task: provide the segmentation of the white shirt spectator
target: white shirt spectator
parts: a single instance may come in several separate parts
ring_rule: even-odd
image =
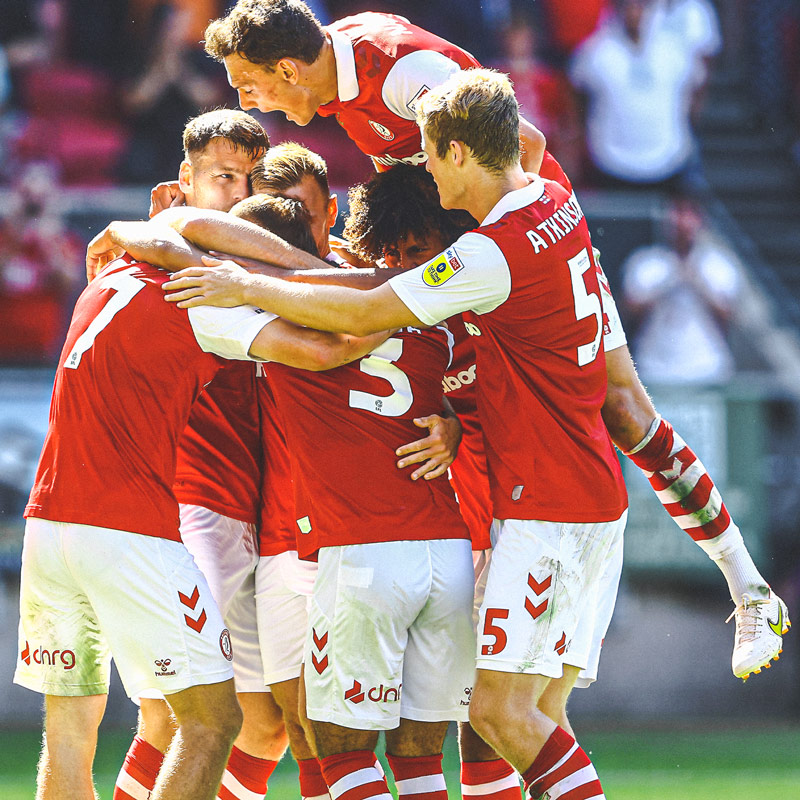
[[[633,352],[641,378],[646,383],[712,383],[727,381],[734,373],[734,360],[726,339],[724,331],[715,315],[728,316],[733,311],[741,286],[741,276],[734,258],[710,237],[701,234],[683,261],[672,248],[660,244],[637,249],[623,265],[623,290],[626,302],[645,310],[646,316],[633,343]]]
[[[627,36],[617,17],[611,18],[577,50],[570,69],[570,77],[576,87],[588,94],[587,143],[593,161],[600,170],[616,178],[636,183],[657,182],[672,177],[686,164],[694,148],[690,117],[692,94],[702,81],[693,45],[675,35],[657,21],[664,18],[655,13],[643,26],[642,35],[638,43]]]

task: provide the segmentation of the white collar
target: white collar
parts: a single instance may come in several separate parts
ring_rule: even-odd
[[[510,191],[501,198],[481,223],[481,227],[495,223],[508,212],[521,209],[540,199],[544,192],[545,187],[544,180],[538,176],[531,176],[531,182],[519,189]]]
[[[352,40],[344,34],[335,30],[327,30],[333,49],[337,74],[337,99],[341,102],[348,102],[358,97],[359,91]]]

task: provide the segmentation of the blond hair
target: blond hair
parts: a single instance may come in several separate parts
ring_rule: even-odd
[[[451,140],[459,141],[469,147],[473,156],[480,165],[493,173],[501,173],[518,162],[520,157],[518,104],[509,77],[502,73],[484,68],[473,68],[455,73],[446,81],[422,97],[417,112],[417,120],[426,139],[433,143],[439,158],[445,158]]]

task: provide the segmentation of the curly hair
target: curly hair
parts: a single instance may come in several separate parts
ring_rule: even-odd
[[[239,0],[226,16],[212,21],[205,30],[205,50],[214,60],[221,61],[234,53],[252,62],[273,71],[280,58],[292,58],[310,64],[316,60],[326,39],[320,23],[306,4],[300,0]]]
[[[383,256],[385,249],[405,240],[409,234],[424,238],[432,234],[442,237],[449,245],[465,232],[478,224],[467,212],[446,210],[441,207],[437,188],[431,176],[423,168],[407,165],[399,165],[388,171],[375,174],[368,182],[354,186],[348,194],[349,214],[345,222],[344,236],[357,255],[364,260],[374,262]]]

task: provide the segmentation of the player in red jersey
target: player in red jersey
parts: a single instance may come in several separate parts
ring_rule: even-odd
[[[483,223],[434,260],[366,293],[339,287],[298,285],[225,267],[215,273],[197,269],[180,272],[166,288],[178,290],[171,298],[186,305],[202,302],[240,303],[242,294],[302,324],[359,331],[386,324],[426,324],[468,311],[479,364],[478,403],[486,444],[494,513],[494,552],[481,614],[478,675],[469,718],[481,736],[522,773],[533,797],[602,797],[602,790],[590,761],[571,736],[541,710],[560,706],[589,658],[587,634],[593,627],[594,593],[624,527],[626,499],[619,466],[600,414],[606,386],[600,293],[586,224],[576,199],[557,184],[526,176],[520,164],[515,100],[507,79],[489,71],[471,70],[457,74],[421,101],[424,149],[444,207],[465,209]]]
[[[229,794],[237,796],[242,785],[263,795],[269,777],[286,748],[286,736],[280,711],[265,687],[258,641],[253,577],[258,560],[257,529],[261,472],[261,448],[254,365],[241,362],[226,363],[194,404],[185,430],[179,442],[175,492],[180,505],[181,538],[208,581],[213,596],[223,614],[233,642],[235,683],[244,721],[221,782]],[[244,112],[220,108],[191,119],[185,127],[183,137],[185,158],[180,166],[178,187],[187,205],[225,211],[250,194],[250,173],[269,148],[269,140],[260,123]],[[141,709],[137,732],[116,781],[114,800],[140,799],[152,789],[174,732],[174,723],[168,705],[157,694],[140,697]]]
[[[305,3],[286,0],[239,0],[227,16],[210,23],[205,35],[207,53],[225,65],[231,85],[237,90],[242,109],[258,108],[262,112],[279,110],[298,125],[306,125],[315,115],[334,116],[363,153],[370,156],[377,169],[386,169],[398,163],[423,164],[414,110],[421,95],[456,71],[480,65],[468,52],[396,15],[367,12],[347,17],[323,28]],[[532,125],[522,120],[521,135],[526,147],[525,168],[538,171],[544,146],[543,135]]]
[[[445,479],[413,482],[395,467],[394,442],[407,436],[420,412],[435,410],[441,405],[441,375],[451,356],[448,331],[401,331],[356,364],[311,378],[311,373],[268,364],[270,387],[278,397],[291,448],[298,511],[293,512],[293,528],[300,533],[301,554],[312,555],[322,547],[322,574],[315,588],[314,629],[306,654],[310,664],[307,687],[318,750],[327,780],[342,792],[339,776],[358,772],[358,784],[387,785],[375,768],[374,743],[378,729],[390,729],[388,750],[397,779],[422,778],[442,792],[441,748],[449,719],[465,719],[473,671],[470,656],[474,641],[471,619],[472,568],[466,532]],[[363,488],[364,468],[374,482],[357,507],[350,502],[356,487]],[[375,622],[375,638],[363,637]],[[408,775],[406,770],[424,769],[424,774]],[[365,663],[364,646],[372,655]],[[363,682],[364,694],[354,688]]]
[[[46,695],[45,744],[39,772],[40,795],[93,799],[92,762],[108,687],[109,660],[112,654],[127,691],[132,697],[153,689],[167,695],[178,727],[153,798],[212,798],[242,720],[233,689],[230,637],[205,579],[180,540],[178,506],[173,491],[177,443],[195,399],[224,362],[210,353],[245,359],[259,352],[258,336],[267,319],[247,308],[214,317],[164,312],[160,285],[167,275],[151,266],[126,259],[109,264],[79,298],[56,375],[49,428],[28,508],[21,585],[20,658],[14,680]]]
[[[383,169],[399,162],[422,164],[425,157],[417,144],[413,110],[421,96],[474,58],[418,28],[407,29],[403,18],[377,14],[358,14],[322,28],[304,4],[277,0],[241,0],[225,18],[215,21],[207,30],[207,51],[225,64],[243,108],[280,109],[301,125],[315,114],[333,113],[357,145]],[[736,607],[736,632],[732,663],[733,674],[743,678],[759,670],[781,651],[781,631],[789,630],[786,605],[774,594],[755,566],[737,528],[700,460],[665,420],[658,416],[637,376],[626,347],[620,347],[609,358],[609,397],[603,415],[617,443],[646,474],[665,509],[721,569]],[[543,145],[532,126],[524,127],[522,139],[527,140],[524,168],[561,183],[571,190],[567,177]],[[286,267],[295,266],[285,252],[273,249],[269,259]],[[673,469],[676,457],[681,465],[678,473]],[[769,619],[778,620],[781,625],[769,626]]]

